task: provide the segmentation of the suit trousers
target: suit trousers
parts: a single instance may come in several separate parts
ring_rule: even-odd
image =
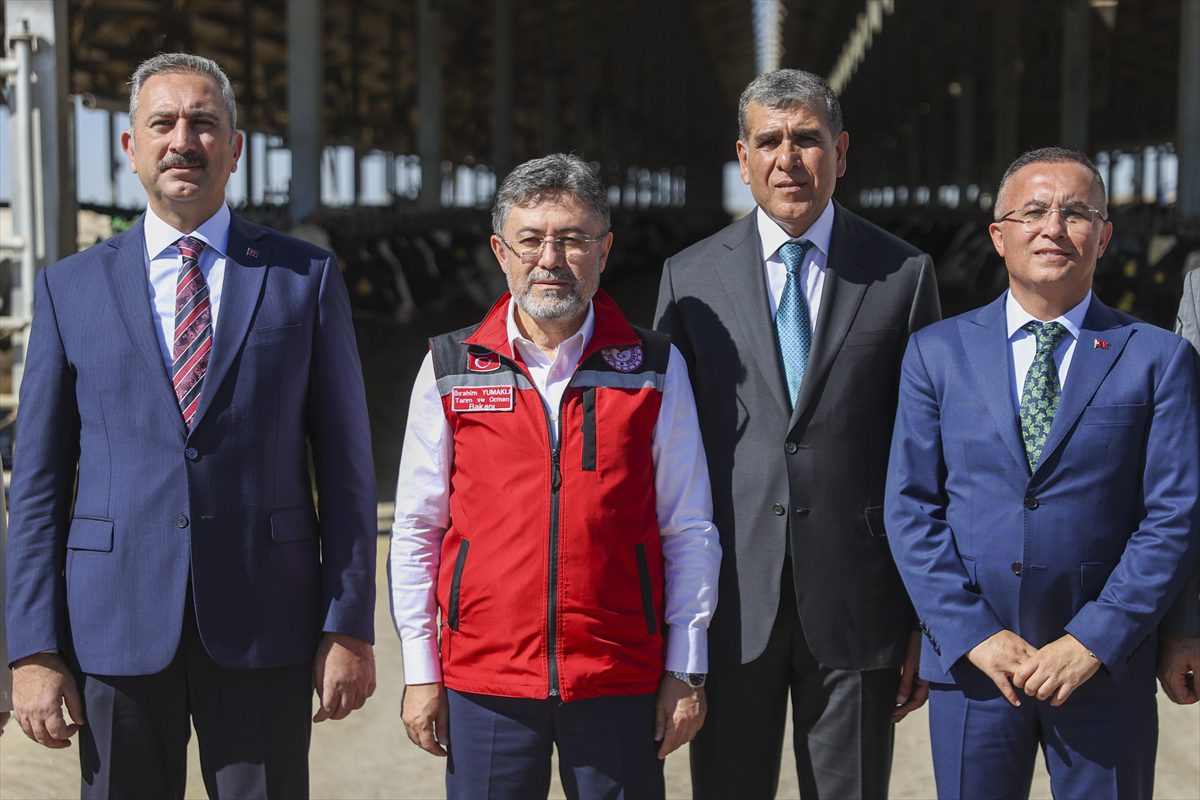
[[[210,658],[198,634],[190,590],[179,649],[165,671],[145,676],[105,676],[76,672],[88,722],[79,732],[82,800],[137,798],[184,798],[186,784],[187,746],[193,724],[198,738],[202,776],[209,797],[245,800],[252,798],[307,798],[309,789],[308,763],[313,685],[311,663],[265,669],[231,669],[220,666]]]
[[[876,800],[887,797],[893,746],[892,714],[899,685],[899,668],[863,671],[834,669],[820,664],[810,651],[798,616],[790,558],[785,560],[779,608],[765,651],[754,661],[713,673],[707,683],[708,711],[705,724],[689,749],[694,799],[719,800],[736,797],[752,800],[775,797],[778,786],[789,693],[792,704],[794,747],[800,793],[803,800],[866,798]]]
[[[938,797],[942,800],[969,798],[973,800],[1028,798],[1039,744],[1042,748],[1055,800],[1092,800],[1152,798],[1158,735],[1157,705],[1153,695],[1134,697],[1096,697],[1076,692],[1060,707],[1019,694],[1023,705],[1014,708],[994,687],[963,687],[931,683],[929,722]]]
[[[528,800],[548,797],[552,748],[558,748],[560,778],[567,797],[591,800],[629,798],[652,800],[665,797],[663,762],[657,758],[658,743],[653,740],[656,694],[596,697],[568,702],[492,696],[448,690],[449,716],[449,754],[446,777],[447,800],[476,800],[480,798]]]

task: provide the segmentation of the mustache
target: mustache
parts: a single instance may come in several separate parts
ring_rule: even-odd
[[[564,268],[560,270],[549,270],[542,268],[535,268],[526,276],[526,284],[529,285],[537,281],[546,280],[555,280],[564,281],[573,286],[576,284],[576,276],[568,269]]]
[[[160,171],[182,167],[199,167],[203,168],[207,166],[207,159],[202,155],[198,153],[170,154],[159,162],[158,167]]]

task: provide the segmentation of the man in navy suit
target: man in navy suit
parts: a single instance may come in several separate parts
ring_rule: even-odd
[[[1010,290],[987,306],[916,332],[905,353],[885,503],[888,539],[927,636],[920,671],[931,683],[929,719],[939,797],[1004,798],[1028,796],[1037,746],[1042,746],[1056,798],[1150,797],[1158,735],[1155,692],[1156,627],[1194,564],[1200,485],[1200,412],[1194,354],[1183,339],[1103,305],[1090,291],[1095,264],[1111,237],[1103,183],[1086,155],[1049,147],[1018,157],[1002,179],[990,234],[1008,269]]]
[[[197,731],[203,775],[210,797],[303,797],[308,795],[307,755],[314,684],[321,702],[314,720],[345,717],[374,691],[373,624],[376,510],[365,396],[345,288],[331,254],[232,216],[224,202],[225,185],[242,148],[232,87],[217,63],[187,54],[164,54],[142,63],[131,78],[130,127],[121,145],[148,194],[148,211],[130,231],[44,269],[38,276],[14,467],[9,553],[8,657],[13,660],[15,717],[27,735],[50,748],[64,748],[78,729],[83,797],[183,797],[190,725]],[[314,509],[310,454],[320,501]]]

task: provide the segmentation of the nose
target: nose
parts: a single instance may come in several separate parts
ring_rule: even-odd
[[[1044,218],[1042,228],[1040,232],[1048,237],[1053,238],[1065,233],[1066,229],[1062,214],[1062,210],[1058,208],[1051,208],[1047,212]]]
[[[776,165],[779,170],[786,172],[790,172],[795,166],[798,159],[798,151],[786,143],[778,149],[776,160]]]
[[[562,248],[556,240],[543,240],[538,253],[538,265],[554,267],[562,263],[565,259],[565,255]]]
[[[183,153],[190,152],[194,149],[194,132],[186,118],[181,118],[176,121],[175,127],[172,132],[171,149],[176,152]]]

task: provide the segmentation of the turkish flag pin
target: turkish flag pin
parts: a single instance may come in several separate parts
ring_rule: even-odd
[[[1109,343],[1105,340],[1097,338],[1098,339],[1094,339],[1093,349],[1109,349]]]
[[[259,254],[258,251],[252,248],[247,248],[246,253],[247,256],[253,258],[257,258]]]

